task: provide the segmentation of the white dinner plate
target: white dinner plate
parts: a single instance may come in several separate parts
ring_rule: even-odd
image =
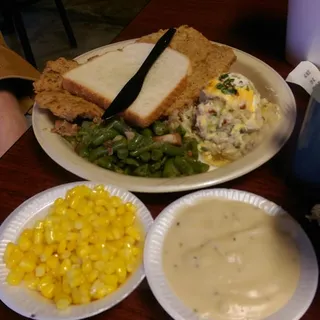
[[[84,179],[95,181],[103,181],[132,191],[149,193],[172,192],[197,189],[216,185],[237,178],[255,169],[265,163],[279,151],[293,131],[296,117],[296,106],[294,97],[288,85],[276,71],[260,60],[240,50],[233,49],[237,57],[237,61],[231,66],[231,71],[241,73],[252,81],[262,96],[279,105],[282,113],[282,117],[278,124],[258,147],[242,158],[225,166],[202,174],[198,174],[186,177],[172,178],[146,178],[123,175],[99,167],[78,156],[62,137],[49,131],[54,127],[53,118],[48,110],[42,110],[35,104],[33,111],[33,128],[36,138],[43,149],[54,161],[67,170]],[[135,40],[130,40],[105,46],[86,53],[75,59],[80,63],[86,62],[90,57],[121,48]]]
[[[5,265],[3,259],[7,243],[16,241],[19,235],[24,228],[32,226],[35,221],[47,215],[49,206],[59,197],[65,197],[66,191],[77,185],[86,185],[92,188],[98,183],[88,182],[76,182],[62,185],[49,189],[38,194],[26,201],[13,211],[3,223],[0,228],[0,298],[3,303],[16,312],[26,317],[41,320],[68,320],[85,319],[109,309],[124,299],[138,286],[145,276],[144,271],[143,262],[120,288],[104,298],[84,305],[71,306],[66,310],[62,311],[58,310],[52,302],[42,297],[39,293],[30,290],[22,286],[9,286],[6,282],[6,278],[8,274],[8,270]],[[119,196],[125,202],[131,202],[137,206],[137,216],[143,227],[146,234],[154,220],[149,211],[141,201],[131,193],[115,186],[105,185],[105,188],[113,195]]]
[[[287,215],[289,219],[285,219],[286,222],[281,227],[290,234],[297,245],[299,251],[301,267],[300,272],[300,277],[297,288],[292,298],[278,311],[264,320],[296,320],[300,319],[309,307],[313,299],[317,289],[318,279],[318,267],[316,255],[309,239],[299,224],[294,220],[279,206],[261,197],[251,193],[230,189],[210,189],[196,192],[187,195],[177,200],[165,208],[155,220],[149,231],[145,244],[144,255],[144,265],[147,280],[154,295],[158,301],[170,316],[176,320],[200,320],[198,316],[192,309],[185,306],[179,298],[172,291],[165,277],[162,265],[162,254],[165,236],[172,224],[175,220],[180,208],[191,205],[200,199],[216,197],[217,198],[239,201],[251,204],[260,208],[270,215]]]

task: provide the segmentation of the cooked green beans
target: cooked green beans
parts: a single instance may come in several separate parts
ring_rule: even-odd
[[[206,172],[210,167],[206,164],[198,161],[198,144],[196,140],[186,136],[183,127],[180,127],[171,133],[180,134],[182,138],[182,145],[174,145],[168,142],[163,142],[170,140],[155,138],[158,136],[170,134],[170,128],[165,122],[157,121],[150,127],[136,130],[130,127],[120,118],[116,118],[106,123],[97,124],[87,121],[83,122],[77,134],[72,140],[77,154],[103,168],[119,173],[141,177],[162,178],[172,178]]]

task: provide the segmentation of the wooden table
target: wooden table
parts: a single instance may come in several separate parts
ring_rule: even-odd
[[[284,53],[286,14],[288,0],[152,0],[141,13],[130,23],[115,41],[125,40],[153,32],[159,29],[187,24],[196,28],[211,40],[227,44],[251,53],[264,61],[274,68],[284,77],[289,73],[292,67],[285,62]],[[52,161],[42,150],[35,138],[33,133],[30,129],[9,151],[0,161],[0,216],[2,221],[20,204],[28,198],[39,192],[51,187],[80,179],[64,170]],[[300,88],[292,86],[298,108],[298,119],[294,134],[283,150],[272,160],[256,170],[223,186],[249,191],[261,195],[282,206],[294,216],[302,225],[309,235],[318,253],[319,251],[318,225],[309,223],[304,217],[319,197],[302,194],[302,188],[294,187],[290,182],[288,170],[290,163],[290,154],[294,146],[308,100],[308,95]],[[115,320],[128,319],[171,319],[156,301],[145,281],[139,288],[121,303],[112,309],[95,317],[94,319],[111,319]],[[156,195],[136,194],[151,211],[154,217],[168,204],[179,197],[184,193],[165,195]],[[320,294],[319,291],[312,305],[302,319],[307,320],[315,320],[320,319]],[[21,319],[21,317],[0,303],[0,313],[3,319]]]

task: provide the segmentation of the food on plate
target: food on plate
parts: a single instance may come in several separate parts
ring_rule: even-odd
[[[69,141],[80,156],[104,168],[131,175],[147,177],[175,177],[205,172],[210,169],[209,165],[217,167],[238,159],[248,153],[259,143],[266,132],[276,123],[280,116],[279,107],[262,98],[252,82],[243,75],[228,72],[236,57],[231,47],[212,43],[196,30],[187,26],[179,26],[169,45],[152,67],[146,78],[138,98],[122,113],[116,119],[116,123],[121,122],[117,129],[112,124],[101,119],[104,112],[123,87],[139,68],[165,30],[145,36],[122,48],[92,57],[82,64],[62,58],[48,63],[40,79],[34,85],[36,96],[35,100],[41,108],[48,109],[58,118],[52,131],[62,136]],[[165,128],[165,132],[159,133],[154,131],[159,127]],[[120,151],[113,147],[124,141]],[[131,144],[138,136],[141,143]],[[169,153],[171,149],[178,149],[175,154]],[[140,154],[141,147],[146,148]],[[148,131],[151,136],[145,136]]]
[[[293,295],[297,287],[300,275],[300,259],[298,249],[291,235],[283,230],[283,226],[289,217],[268,215],[261,208],[245,203],[215,198],[208,198],[182,208],[176,217],[166,235],[164,240],[162,261],[164,273],[173,291],[185,304],[201,317],[208,319],[223,320],[246,319],[264,319],[277,311],[287,303]]]
[[[163,177],[170,178],[189,175],[208,171],[209,165],[198,161],[198,157],[197,140],[190,138],[185,138],[179,127],[175,132],[170,132],[168,126],[163,122],[157,121],[153,123],[151,127],[142,129],[134,129],[126,124],[122,118],[116,118],[107,122],[97,123],[96,124],[88,121],[83,122],[80,128],[76,125],[65,122],[60,123],[60,126],[55,129],[69,141],[80,156],[101,167],[120,173],[143,177]]]
[[[178,112],[173,113],[169,120],[173,128],[181,126],[187,131],[187,135],[196,139],[199,143],[199,150],[205,161],[215,166],[220,166],[243,156],[253,149],[260,142],[266,131],[276,124],[280,117],[279,107],[275,104],[269,102],[265,99],[261,98],[259,93],[252,82],[243,75],[235,73],[225,73],[213,79],[201,90],[198,102]]]
[[[69,92],[86,100],[94,103],[103,109],[107,109],[111,103],[129,79],[133,77],[155,45],[143,43],[133,43],[120,50],[109,52],[63,74],[63,79],[62,86]],[[124,112],[122,116],[125,120],[134,125],[141,127],[147,127],[160,117],[172,104],[185,89],[187,84],[187,78],[191,65],[188,57],[172,49],[166,48],[151,68],[144,81],[143,86],[137,98]]]
[[[58,198],[50,208],[47,216],[37,222],[31,227],[23,230],[16,243],[8,243],[4,256],[4,261],[9,271],[6,282],[10,285],[18,285],[22,283],[29,289],[38,291],[44,297],[54,301],[58,309],[65,309],[72,304],[84,304],[104,297],[113,292],[127,280],[141,262],[143,239],[143,234],[136,216],[136,207],[131,203],[122,201],[119,197],[110,195],[103,185],[98,185],[92,189],[83,185],[79,185],[67,191],[65,198]]]
[[[35,100],[41,108],[50,110],[53,114],[59,118],[64,119],[70,122],[74,121],[78,117],[92,119],[101,117],[103,113],[102,109],[96,105],[90,102],[71,94],[62,88],[62,74],[63,74],[75,68],[80,65],[76,61],[60,58],[55,61],[49,61],[40,77],[40,79],[34,83],[34,88],[36,95]]]
[[[188,106],[198,99],[201,88],[211,79],[223,73],[228,72],[231,66],[236,60],[236,56],[230,47],[213,43],[206,38],[199,32],[193,28],[183,25],[178,28],[175,35],[170,43],[171,48],[186,55],[191,60],[192,72],[188,77],[188,81],[186,89],[183,92],[164,113],[167,116],[171,114],[173,110],[180,109]],[[167,30],[161,30],[150,35],[147,35],[137,40],[139,42],[156,43],[159,39]]]

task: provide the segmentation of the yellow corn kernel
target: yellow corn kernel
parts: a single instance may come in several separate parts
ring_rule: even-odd
[[[128,227],[134,224],[135,220],[135,216],[133,212],[129,211],[128,211],[124,214],[123,219],[123,223],[124,227]]]
[[[89,274],[88,273],[86,277],[88,282],[91,283],[92,283],[97,279],[99,274],[98,270],[94,270],[96,269],[92,270]]]
[[[108,249],[106,248],[101,248],[101,252],[100,250],[101,255],[101,259],[105,262],[109,261],[112,257],[112,255]]]
[[[40,288],[40,292],[44,297],[48,299],[52,299],[54,295],[55,284],[53,283],[49,283],[45,285],[42,285]]]
[[[125,233],[129,236],[130,236],[136,240],[139,241],[141,240],[141,235],[137,227],[133,226],[130,226],[125,229]]]
[[[53,255],[49,257],[46,262],[47,266],[51,269],[57,269],[59,266],[59,258],[57,256]]]
[[[126,261],[130,260],[132,258],[133,254],[132,248],[128,247],[125,247],[120,250],[119,249],[118,256]]]
[[[14,286],[19,285],[22,281],[24,276],[24,272],[18,269],[15,269],[10,271],[6,279],[7,283],[10,285]]]
[[[68,308],[72,302],[72,300],[69,295],[63,292],[61,292],[54,296],[54,301],[56,305],[57,309],[62,310],[64,310]]]
[[[74,227],[75,229],[80,230],[83,228],[85,224],[85,220],[82,218],[77,218],[74,222]]]
[[[97,203],[96,201],[96,206],[94,208],[94,212],[98,214],[99,215],[103,214],[107,212],[107,209],[103,206],[97,205]],[[101,200],[96,200],[99,201]]]
[[[49,245],[45,247],[41,255],[40,256],[40,261],[42,262],[46,262],[53,253],[54,249],[54,247]]]
[[[75,221],[78,217],[78,216],[77,212],[73,209],[72,208],[68,208],[66,214],[66,215],[71,221]]]
[[[114,239],[116,240],[121,239],[124,235],[124,229],[119,227],[112,227],[111,232],[112,234]]]
[[[34,273],[29,273],[25,275],[23,281],[24,279],[24,283],[28,289],[33,290],[37,290],[37,289],[39,282],[39,278],[36,277]]]
[[[74,254],[71,254],[70,259],[73,265],[73,266],[80,265],[81,262],[81,258]]]
[[[90,251],[89,258],[93,261],[99,261],[97,260],[101,259],[101,253],[99,249],[94,247],[90,249]]]
[[[118,279],[117,275],[113,274],[107,275],[109,274],[103,274],[101,278],[102,281],[107,285],[111,285],[117,287],[119,279]]]
[[[6,247],[6,249],[4,255],[4,261],[6,264],[10,256],[14,250],[16,248],[17,248],[15,244],[11,242],[9,242]]]
[[[82,264],[81,269],[82,267],[82,272],[87,275],[88,274],[93,270],[93,268],[91,260],[87,259],[85,259]]]
[[[137,268],[138,262],[136,258],[133,257],[127,261],[126,264],[126,268],[128,273],[131,273]]]
[[[69,285],[68,280],[66,276],[63,276],[62,281],[62,292],[63,292],[68,295],[71,294],[71,289]]]
[[[40,220],[36,221],[36,222],[34,226],[34,229],[39,230],[44,230],[44,222],[43,220]]]
[[[75,232],[69,232],[66,236],[66,240],[69,241],[77,241],[78,239],[78,234]]]
[[[97,261],[95,261],[94,264],[94,268],[99,271],[102,272],[104,271],[105,266],[105,262],[101,260]]]
[[[32,250],[31,248],[32,252],[33,252],[39,257],[40,257],[44,250],[45,246],[42,244],[35,244],[32,246]]]
[[[10,269],[11,269],[17,266],[20,262],[23,256],[23,254],[19,247],[17,247],[17,246],[13,248],[12,252],[8,258],[7,263],[6,261],[6,266]]]
[[[20,249],[20,250],[25,251],[29,251],[32,246],[32,241],[28,238],[22,235],[21,235],[18,240],[18,245]]]
[[[48,245],[53,244],[55,240],[54,237],[54,233],[53,229],[49,228],[46,228],[44,233],[45,241]]]
[[[112,220],[117,216],[117,212],[115,207],[108,207],[108,215],[110,220]]]
[[[112,261],[109,261],[105,263],[105,267],[104,272],[107,274],[112,274],[116,272],[116,266],[114,260],[110,260]]]
[[[117,210],[117,214],[121,216],[126,212],[126,208],[124,204],[120,204],[122,205],[118,206]]]
[[[117,196],[112,196],[110,199],[110,206],[113,207],[117,208],[122,204],[122,200]]]
[[[80,235],[82,239],[86,239],[89,238],[89,237],[92,233],[93,231],[91,225],[87,224],[89,225],[85,224],[81,230],[80,233]]]
[[[55,207],[55,214],[57,214],[59,216],[63,216],[67,215],[67,212],[68,208],[66,204],[64,203],[62,203],[56,206]]]
[[[33,255],[32,252],[29,252],[29,254],[26,254],[21,260],[19,264],[20,269],[26,273],[32,272],[36,267],[37,259],[34,253]]]
[[[64,238],[63,241],[62,239],[58,245],[58,249],[57,250],[58,254],[61,254],[65,252],[67,248],[67,242]]]
[[[44,234],[42,230],[40,229],[35,229],[34,233],[33,234],[33,244],[42,244],[44,239]]]
[[[127,202],[129,203],[125,203],[125,208],[126,206],[127,211],[134,212],[136,212],[136,207],[133,203]]]
[[[77,288],[73,288],[71,292],[72,299],[72,303],[78,305],[76,304],[81,304],[81,295],[78,289]]]
[[[141,247],[133,247],[132,250],[133,255],[136,256],[141,256],[142,252],[142,251]]]
[[[35,271],[35,276],[40,278],[44,276],[46,272],[46,265],[44,264],[38,264],[40,265],[36,266]]]
[[[77,242],[74,240],[70,240],[72,241],[68,241],[67,246],[67,250],[71,252],[76,249],[77,245]]]
[[[61,263],[59,269],[61,275],[65,275],[71,268],[71,266],[72,264],[70,259],[68,258],[66,259],[64,259]]]
[[[61,222],[61,223],[60,227],[63,232],[67,232],[71,231],[73,227],[73,223],[68,218],[64,218]]]
[[[83,258],[87,257],[88,256],[90,252],[90,248],[89,245],[79,245],[76,249],[76,253],[78,257]]]
[[[31,240],[33,236],[33,230],[29,228],[25,228],[27,229],[24,229],[20,236],[27,238]]]
[[[68,200],[69,206],[69,207],[73,209],[78,209],[76,208],[80,205],[79,204],[81,197],[79,195],[73,194],[75,195]]]

